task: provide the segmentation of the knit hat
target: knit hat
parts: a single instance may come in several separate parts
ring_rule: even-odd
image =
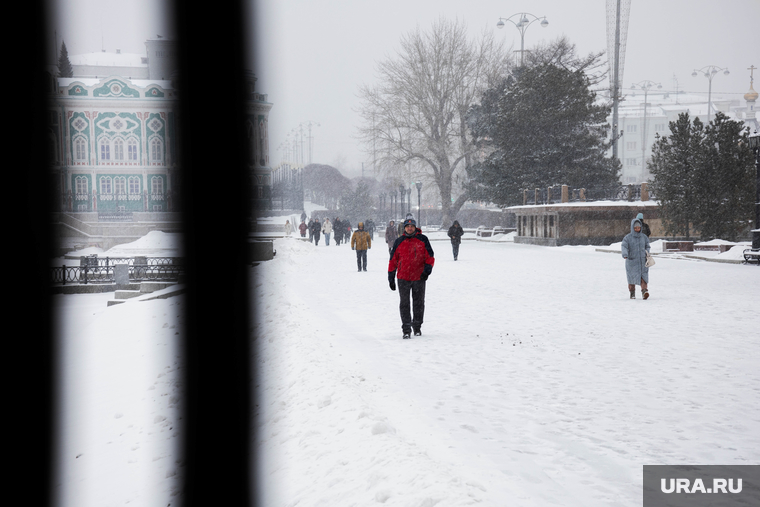
[[[638,213],[636,217],[636,219],[644,220],[642,219],[644,218],[642,213]]]
[[[412,218],[406,218],[403,224],[404,229],[407,225],[412,225],[416,227],[416,221]]]

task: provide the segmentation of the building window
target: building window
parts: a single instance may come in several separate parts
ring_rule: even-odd
[[[126,184],[126,177],[115,177],[114,180],[115,193],[118,195],[127,195]]]
[[[101,161],[110,161],[110,144],[105,140],[104,140],[100,142],[100,157]]]
[[[156,164],[160,164],[163,159],[163,146],[161,140],[157,138],[153,138],[150,143],[151,163]]]
[[[156,176],[152,178],[151,179],[151,193],[154,194],[163,194],[163,178],[159,177],[160,176]]]
[[[100,180],[100,193],[103,194],[112,194],[112,181],[110,177],[101,177]]]
[[[637,146],[637,143],[635,142],[627,142],[626,145],[626,149],[631,150],[635,150]]]
[[[638,166],[638,160],[635,158],[629,158],[627,159],[626,160],[626,165],[631,166]]]
[[[80,176],[75,178],[75,193],[79,195],[83,195],[88,193],[88,182],[86,177]]]
[[[120,161],[124,161],[124,144],[122,139],[117,138],[114,142],[114,160]]]
[[[655,131],[657,132],[661,132],[666,131],[666,124],[661,123],[659,124],[655,124]]]
[[[634,125],[627,125],[626,128],[626,132],[631,133],[636,133],[637,131],[637,125],[633,124]]]
[[[74,159],[78,162],[82,162],[86,160],[86,143],[85,139],[81,137],[77,137],[74,141]]]
[[[139,194],[140,192],[140,181],[138,177],[134,176],[133,176],[129,178],[129,194]]]
[[[127,151],[128,161],[132,162],[136,162],[138,158],[137,157],[137,140],[133,138],[129,138],[127,142]]]

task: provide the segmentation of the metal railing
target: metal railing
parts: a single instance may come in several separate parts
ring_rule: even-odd
[[[80,266],[64,266],[51,268],[51,283],[54,285],[102,283],[115,283],[115,265],[120,264],[128,264],[128,273],[130,282],[154,281],[178,281],[184,273],[184,265],[181,258],[164,257],[152,258],[143,257],[129,258],[106,258],[100,259],[95,256],[81,258]]]
[[[641,200],[642,194],[641,184],[631,184],[619,186],[580,188],[567,187],[568,197],[567,202],[586,202],[610,200],[611,201],[636,201]],[[543,204],[551,204],[562,203],[562,185],[558,185],[546,188],[526,189],[524,192],[525,198],[523,203],[528,205]],[[650,200],[657,199],[650,186],[648,190]]]

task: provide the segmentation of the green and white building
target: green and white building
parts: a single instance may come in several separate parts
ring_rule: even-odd
[[[158,213],[178,211],[182,181],[181,140],[178,130],[178,97],[172,81],[175,42],[159,37],[146,42],[146,55],[97,53],[70,57],[76,74],[71,78],[52,78],[48,147],[52,153],[56,211],[66,213],[98,213],[99,217],[124,213]],[[271,195],[271,169],[269,165],[268,117],[271,106],[266,95],[255,92],[255,77],[250,73],[247,79],[249,101],[246,105],[246,131],[249,142],[249,167],[252,187],[253,207],[266,208]],[[213,105],[213,94],[223,93],[219,84],[209,84],[209,106]],[[200,126],[197,128],[220,128],[220,126]]]

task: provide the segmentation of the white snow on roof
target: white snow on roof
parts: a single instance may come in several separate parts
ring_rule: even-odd
[[[654,207],[658,206],[658,201],[614,201],[606,200],[604,201],[580,202],[556,203],[552,204],[527,205],[513,206],[506,209],[512,210],[536,208],[583,207],[609,207],[613,206],[620,207],[629,207],[633,206],[638,207]]]
[[[147,67],[147,63],[143,63],[142,59],[147,57],[143,54],[127,53],[96,52],[69,56],[69,59],[72,65],[83,66],[83,65],[92,66],[136,67]]]

